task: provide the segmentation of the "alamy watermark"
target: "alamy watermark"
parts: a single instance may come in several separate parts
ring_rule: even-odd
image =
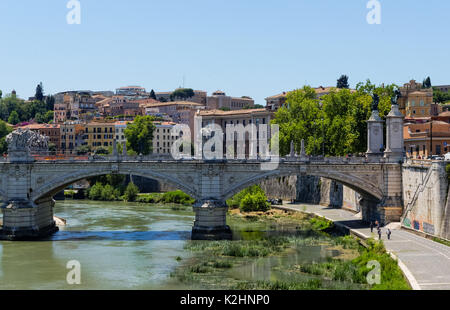
[[[178,124],[173,127],[171,131],[171,136],[177,137],[171,148],[171,154],[173,158],[177,160],[186,159],[223,160],[225,159],[230,160],[234,159],[243,160],[247,159],[261,161],[261,170],[268,171],[277,169],[280,161],[279,150],[279,125],[260,124],[250,123],[246,125],[242,124],[227,124],[224,132],[222,127],[216,123],[212,122],[203,127],[203,121],[202,117],[195,117],[194,122],[194,132],[192,137],[191,131],[189,126],[184,124]]]
[[[381,266],[379,262],[377,261],[369,261],[367,265],[367,268],[371,269],[371,270],[367,275],[366,279],[369,285],[377,285],[381,284]]]
[[[371,0],[367,2],[367,7],[370,11],[368,13],[366,17],[367,23],[373,25],[373,24],[377,24],[377,25],[381,24],[381,3],[377,0]]]
[[[71,25],[76,24],[78,25],[81,24],[81,4],[79,0],[71,0],[69,1],[68,1],[66,6],[70,11],[67,13],[66,18],[67,24]]]
[[[79,261],[76,260],[72,260],[67,263],[66,268],[70,270],[67,274],[66,279],[66,280],[69,285],[80,285],[81,283],[81,265]]]

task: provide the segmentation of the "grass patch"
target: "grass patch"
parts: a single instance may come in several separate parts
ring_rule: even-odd
[[[445,240],[435,237],[433,237],[432,240],[439,243],[443,244],[447,246],[450,246],[450,241]]]

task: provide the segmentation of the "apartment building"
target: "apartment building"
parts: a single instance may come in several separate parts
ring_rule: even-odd
[[[153,154],[158,154],[169,155],[171,152],[171,148],[173,144],[180,136],[172,136],[171,133],[172,128],[177,124],[173,122],[154,122],[156,128],[153,134]]]
[[[211,95],[213,96],[208,96],[206,105],[207,109],[222,109],[237,110],[246,108],[250,108],[254,106],[254,101],[252,98],[244,96],[242,97],[235,97],[227,96],[225,92],[218,90]]]
[[[91,149],[95,149],[101,147],[107,148],[113,145],[113,141],[116,137],[116,133],[115,122],[92,122],[84,125],[83,145],[88,145]]]
[[[450,124],[442,121],[431,121],[433,122],[421,123],[408,123],[404,125],[405,151],[408,157],[417,158],[426,158],[431,155],[443,155],[450,152]]]

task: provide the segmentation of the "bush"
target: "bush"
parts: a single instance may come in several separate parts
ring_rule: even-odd
[[[106,201],[112,201],[117,200],[117,198],[115,190],[111,185],[107,184],[102,188],[101,195],[101,200]]]
[[[245,212],[260,211],[264,212],[269,210],[270,209],[270,205],[267,201],[267,197],[262,193],[256,193],[254,194],[248,194],[242,199],[240,203],[240,207],[241,211]]]
[[[261,193],[265,195],[265,193],[258,184],[245,189],[239,193],[233,196],[231,199],[227,200],[227,205],[231,208],[240,208],[242,199],[243,199],[249,194],[254,194]]]
[[[150,194],[142,194],[137,197],[136,202],[143,203],[148,203],[152,204],[161,202],[162,194],[156,193],[152,193]]]
[[[178,191],[168,192],[163,194],[161,198],[161,202],[166,203],[171,203],[182,204],[187,205],[192,204],[196,201],[195,200],[185,193],[180,190],[176,190]]]
[[[74,190],[66,190],[65,192],[64,190],[64,195],[66,199],[74,199],[74,197],[76,193]]]
[[[125,191],[124,196],[124,200],[128,202],[132,202],[135,201],[138,195],[139,191],[139,189],[134,183],[130,182],[126,188]]]
[[[89,189],[88,194],[89,199],[94,200],[101,200],[103,187],[101,183],[97,182],[96,184]]]

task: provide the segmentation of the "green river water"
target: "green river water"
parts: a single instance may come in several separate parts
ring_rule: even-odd
[[[170,275],[176,270],[195,258],[193,253],[184,248],[189,241],[194,215],[190,207],[174,210],[170,206],[101,202],[77,201],[57,202],[55,209],[55,215],[67,220],[67,226],[61,228],[59,232],[46,240],[35,242],[12,242],[0,241],[0,290],[31,289],[189,289],[204,288],[180,281]],[[338,251],[330,249],[326,246],[311,246],[291,251],[287,254],[262,258],[252,258],[241,264],[226,271],[226,278],[250,280],[267,280],[286,277],[279,267],[286,267],[303,262],[321,261],[327,258],[339,255]],[[73,259],[81,263],[81,285],[69,285],[66,280],[68,271],[66,264]],[[238,226],[234,227],[230,224],[239,239],[239,231],[246,228]]]

